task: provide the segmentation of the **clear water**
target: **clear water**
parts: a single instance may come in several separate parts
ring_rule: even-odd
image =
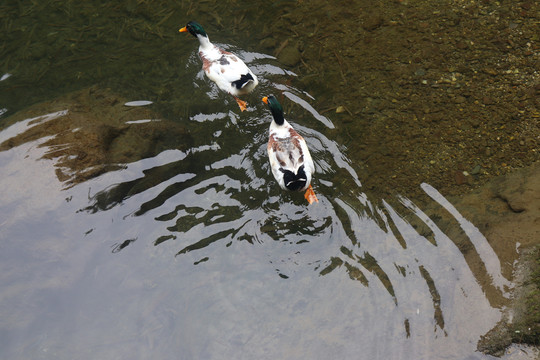
[[[48,8],[32,5],[3,5],[4,13],[20,15],[2,18],[6,30],[2,70],[12,75],[0,82],[2,117],[1,144],[47,122],[49,118],[7,124],[8,116],[38,101],[49,100],[65,92],[100,83],[133,100],[151,100],[153,109],[188,131],[189,144],[182,146],[170,139],[156,145],[156,153],[123,163],[121,167],[70,187],[57,178],[58,159],[47,157],[49,135],[37,136],[0,152],[0,323],[0,358],[11,359],[330,359],[491,359],[475,350],[477,341],[501,319],[501,303],[493,298],[507,298],[511,285],[501,274],[501,262],[482,234],[431,185],[422,185],[433,206],[446,209],[447,220],[465,233],[468,246],[481,263],[469,263],[448,230],[442,231],[413,200],[405,196],[389,199],[371,198],[362,191],[362,174],[356,173],[348,150],[332,139],[330,130],[341,125],[319,113],[310,89],[296,89],[289,82],[295,74],[281,67],[271,55],[246,49],[257,48],[257,37],[232,32],[214,22],[219,18],[224,24],[241,6],[233,2],[229,4],[196,3],[164,4],[153,8],[144,2],[132,2],[122,7],[52,2]],[[271,118],[260,98],[270,93],[281,94],[288,118],[307,141],[318,170],[313,185],[320,202],[309,207],[301,195],[281,191],[272,178],[266,155],[267,129]],[[261,79],[261,85],[248,97],[249,111],[240,114],[235,103],[204,78],[196,52],[196,40],[175,33],[189,18],[207,22],[211,40],[240,55]],[[264,21],[272,21],[272,6],[263,3],[243,10],[255,30],[264,28]],[[46,42],[52,37],[65,42],[77,33],[74,43],[90,56],[77,61]],[[22,47],[45,46],[42,54],[25,56],[14,49],[17,41]],[[27,15],[32,35],[22,32],[20,21]],[[45,60],[50,65],[41,77],[38,69]],[[60,39],[51,29],[67,32]],[[148,25],[151,31],[135,34]],[[427,231],[416,230],[420,223]]]

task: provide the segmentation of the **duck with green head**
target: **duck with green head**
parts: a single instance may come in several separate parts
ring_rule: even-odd
[[[306,191],[304,196],[310,204],[318,201],[311,185],[312,175],[315,171],[315,167],[306,143],[303,137],[296,132],[284,117],[282,106],[272,94],[266,97],[261,100],[268,105],[272,114],[273,118],[269,131],[269,140],[267,146],[267,150],[273,175],[276,180],[282,189],[294,191]]]
[[[200,24],[194,21],[189,21],[187,25],[179,30],[179,32],[188,32],[198,39],[200,43],[199,50],[199,56],[203,63],[203,69],[208,78],[216,83],[220,89],[232,95],[235,99],[242,111],[246,110],[246,102],[238,98],[238,96],[247,94],[253,90],[258,84],[258,79],[242,60],[235,55],[222,49],[211,43],[206,32]]]

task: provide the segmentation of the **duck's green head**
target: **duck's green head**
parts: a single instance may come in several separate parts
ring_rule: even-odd
[[[263,97],[262,101],[268,105],[270,109],[273,116],[275,122],[279,125],[283,125],[284,122],[283,109],[281,105],[278,101],[273,95],[270,95],[266,97]]]
[[[205,37],[208,37],[203,27],[198,23],[194,21],[189,21],[186,26],[180,29],[179,32],[187,32],[191,33],[195,38],[199,35],[201,35]]]

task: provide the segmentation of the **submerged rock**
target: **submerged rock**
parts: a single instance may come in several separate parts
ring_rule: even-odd
[[[481,284],[486,295],[492,306],[505,309],[502,321],[479,341],[478,350],[497,356],[502,356],[507,347],[514,343],[519,344],[539,345],[540,333],[540,226],[540,161],[532,165],[503,176],[496,177],[481,187],[468,194],[448,198],[462,216],[476,226],[495,252],[500,262],[502,275],[515,287],[503,289],[508,294],[504,295],[491,284],[492,280],[479,260],[478,254],[469,237],[459,226],[455,226],[455,219],[444,209],[438,206],[428,208],[425,212],[448,237],[454,241]],[[420,222],[410,219],[419,233],[429,237],[430,229]]]
[[[287,66],[293,67],[300,63],[301,59],[301,54],[296,45],[288,45],[283,48],[280,52],[277,57],[279,62]]]
[[[540,226],[540,161],[518,170],[510,174],[495,177],[479,188],[460,196],[446,196],[446,198],[463,220],[458,219],[445,208],[428,201],[422,205],[424,212],[445,235],[454,242],[481,286],[488,301],[493,307],[502,309],[502,319],[499,324],[482,337],[478,343],[478,350],[488,354],[502,356],[512,344],[526,344],[532,346],[533,351],[538,351],[540,335]],[[471,236],[482,236],[494,251],[500,265],[500,273],[504,279],[498,279],[499,285],[495,285],[492,276],[488,273]],[[436,238],[431,227],[413,215],[407,219],[420,235],[436,244]],[[467,233],[463,224],[470,223],[479,232]]]

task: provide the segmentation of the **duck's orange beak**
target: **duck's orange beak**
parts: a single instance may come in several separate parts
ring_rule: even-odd
[[[182,27],[184,28],[179,29],[179,32],[188,32],[187,27]]]
[[[265,104],[268,104],[268,97],[263,97],[262,100]]]

